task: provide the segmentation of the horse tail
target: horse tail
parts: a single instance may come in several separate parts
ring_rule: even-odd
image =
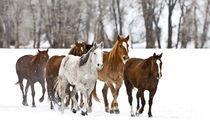
[[[96,100],[94,101],[100,102],[100,100],[97,95],[96,92],[93,92],[92,94],[94,99]]]
[[[92,92],[92,95],[95,100],[95,101],[100,102],[100,100],[97,95],[96,92],[96,84],[95,82],[95,86]]]
[[[14,84],[17,85],[21,83],[19,81]]]

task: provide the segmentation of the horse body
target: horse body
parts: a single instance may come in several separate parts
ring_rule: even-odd
[[[37,55],[33,56],[34,55],[26,55],[19,58],[16,63],[16,71],[18,76],[18,80],[17,84],[20,84],[20,88],[22,92],[23,98],[22,104],[26,106],[28,105],[27,100],[27,94],[29,86],[31,86],[32,96],[33,101],[32,102],[32,106],[35,107],[34,95],[35,97],[34,84],[35,82],[39,82],[41,84],[42,88],[43,95],[42,96],[40,99],[40,101],[41,103],[44,99],[44,95],[46,90],[45,87],[45,72],[46,64],[49,58],[48,54],[48,50],[46,51],[39,51]],[[24,93],[23,79],[27,79],[27,83],[25,89],[25,93]]]
[[[102,45],[104,44],[97,45],[99,44],[94,44],[94,47],[90,49],[90,50],[87,54],[83,54],[81,57],[77,56],[69,55],[64,58],[63,59],[60,67],[59,74],[57,81],[57,86],[56,90],[58,91],[61,98],[61,110],[63,113],[64,109],[64,99],[66,95],[65,90],[68,84],[72,85],[74,88],[73,87],[73,92],[71,95],[74,102],[73,111],[74,112],[76,112],[77,108],[77,101],[75,98],[75,93],[78,92],[82,93],[84,97],[84,104],[82,110],[82,115],[87,115],[87,105],[89,97],[92,91],[97,80],[97,69],[101,69],[103,66],[103,58]]]
[[[98,71],[98,79],[104,82],[105,83],[103,88],[102,90],[104,101],[105,106],[105,110],[106,112],[115,113],[119,113],[119,111],[117,99],[119,92],[119,90],[122,84],[123,80],[123,73],[124,61],[125,61],[129,58],[128,55],[128,44],[129,36],[128,36],[125,38],[121,36],[118,36],[118,39],[114,46],[110,52],[104,52],[103,61],[104,66],[102,70],[100,71]],[[113,99],[111,106],[111,110],[109,109],[109,105],[107,97],[107,92],[109,87],[110,88],[112,93]],[[93,93],[97,92],[96,91],[96,88],[94,88]],[[89,106],[92,105],[90,102]],[[114,84],[116,85],[114,88]]]
[[[131,116],[134,116],[132,104],[132,99],[133,101],[132,95],[132,91],[133,87],[135,87],[139,90],[138,91],[136,95],[137,101],[137,109],[136,113],[137,115],[143,112],[145,104],[144,93],[145,90],[148,90],[150,92],[149,99],[149,110],[148,114],[150,118],[152,116],[151,109],[153,101],[153,98],[156,92],[158,83],[161,76],[162,76],[161,69],[162,62],[161,60],[162,54],[158,56],[159,55],[154,54],[153,56],[147,59],[133,58],[128,60],[125,65],[124,72],[124,80],[128,96],[128,100],[131,107]],[[139,98],[141,98],[141,102],[142,106],[143,107],[139,108]],[[161,62],[159,66],[156,61],[160,61]]]
[[[65,56],[63,55],[61,56],[52,56],[49,60],[47,64],[46,71],[46,76],[47,86],[48,96],[50,100],[50,108],[52,109],[54,108],[53,103],[54,102],[56,102],[55,97],[55,90],[54,88],[55,82],[57,78],[59,71],[59,70],[62,60]],[[76,42],[75,41],[74,46],[68,53],[76,56],[80,56],[88,51],[92,46],[93,45],[89,45],[84,42],[80,43]],[[69,84],[66,90],[67,94],[70,94],[70,90],[69,89],[70,85]],[[66,106],[68,106],[70,97],[69,99],[68,97],[66,104]]]

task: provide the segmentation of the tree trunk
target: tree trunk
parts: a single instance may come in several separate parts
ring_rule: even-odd
[[[205,17],[203,28],[203,32],[201,36],[201,47],[199,48],[204,48],[204,45],[207,39],[207,35],[209,26],[209,18],[208,20],[209,16],[209,10],[210,0],[208,0],[206,8]]]
[[[196,9],[197,11],[196,5],[194,8],[194,29],[195,27],[194,36],[194,43],[196,50],[198,47],[198,31],[197,18]]]

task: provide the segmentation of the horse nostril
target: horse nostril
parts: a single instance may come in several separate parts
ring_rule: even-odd
[[[96,65],[99,67],[99,64]]]
[[[126,56],[123,56],[124,61],[126,58]]]

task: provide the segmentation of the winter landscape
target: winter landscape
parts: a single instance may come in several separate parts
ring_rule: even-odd
[[[114,139],[119,140],[145,140],[149,139],[168,140],[209,140],[210,113],[209,109],[210,105],[210,88],[209,84],[210,76],[210,64],[209,66],[210,55],[210,35],[210,0],[129,0],[28,0],[0,0],[0,85],[1,89],[0,96],[0,139],[3,140],[56,140],[73,139],[110,140]],[[130,117],[130,108],[124,82],[120,90],[118,99],[120,114],[110,114],[105,112],[104,102],[102,94],[103,83],[98,81],[97,88],[97,92],[100,102],[93,101],[92,113],[87,116],[82,116],[80,110],[75,114],[67,107],[63,115],[56,105],[54,110],[50,110],[50,105],[46,91],[44,101],[40,104],[39,99],[42,94],[42,89],[40,85],[36,83],[35,86],[36,95],[35,96],[36,108],[32,108],[32,100],[30,87],[28,94],[28,100],[29,106],[22,106],[22,94],[19,85],[14,85],[18,80],[15,67],[16,62],[21,56],[29,54],[36,55],[37,49],[44,50],[49,49],[49,57],[56,55],[67,55],[75,41],[84,42],[90,44],[94,41],[99,42],[103,41],[105,45],[104,51],[109,51],[113,46],[117,39],[118,34],[124,36],[129,35],[129,54],[130,58],[134,57],[141,58],[148,58],[154,53],[158,54],[163,53],[162,62],[163,62],[162,71],[163,76],[159,81],[157,91],[154,97],[152,109],[153,117],[148,118],[148,103],[149,93],[145,90],[146,105],[144,111],[140,116]],[[136,95],[137,89],[133,89],[133,101],[134,111],[136,111]],[[109,89],[108,93],[109,105],[113,98]]]
[[[63,114],[56,108],[52,112],[49,105],[47,94],[43,103],[39,103],[38,99],[42,96],[40,84],[35,84],[36,97],[36,108],[31,108],[31,97],[29,88],[28,101],[29,107],[22,106],[22,96],[19,86],[14,84],[18,81],[15,69],[15,63],[20,56],[27,54],[36,54],[37,50],[31,49],[4,49],[0,51],[1,69],[1,78],[0,83],[1,87],[0,102],[0,111],[1,117],[0,121],[1,137],[3,139],[67,139],[73,138],[84,139],[136,139],[141,137],[145,139],[209,139],[208,130],[209,121],[210,114],[209,110],[210,102],[209,103],[210,94],[209,96],[210,87],[208,82],[210,78],[209,72],[210,68],[207,61],[210,59],[209,50],[158,50],[148,49],[150,50],[134,49],[130,50],[129,57],[137,57],[146,58],[150,56],[155,52],[158,54],[163,52],[163,68],[162,70],[163,76],[159,84],[157,92],[154,98],[153,111],[153,117],[149,119],[147,115],[148,107],[148,102],[143,114],[137,117],[130,117],[130,108],[127,97],[126,91],[124,85],[121,88],[118,100],[120,110],[120,114],[109,114],[104,111],[103,97],[101,91],[103,83],[99,82],[97,88],[97,94],[100,99],[101,103],[93,101],[93,112],[84,117],[80,113],[74,114],[67,108]],[[49,56],[69,53],[67,49],[49,49]],[[136,91],[137,90],[133,89],[134,105],[136,108],[136,101],[135,97]],[[113,98],[109,90],[109,102]],[[146,100],[148,100],[148,92],[145,93]]]

